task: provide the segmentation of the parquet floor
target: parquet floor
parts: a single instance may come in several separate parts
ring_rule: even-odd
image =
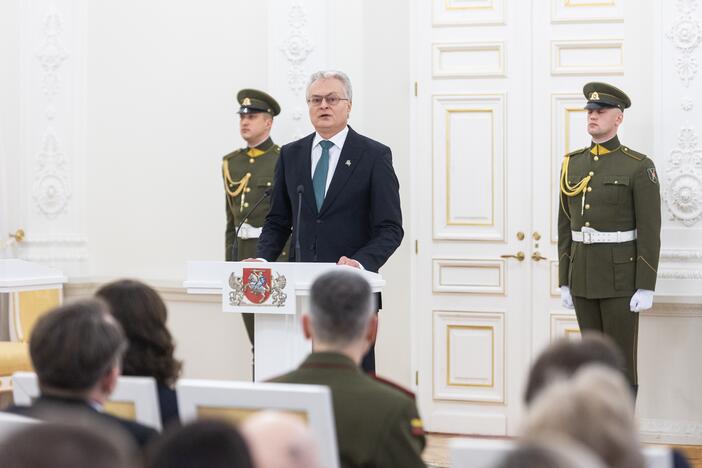
[[[427,446],[424,452],[423,456],[429,467],[434,468],[445,468],[450,467],[449,442],[452,438],[466,436],[460,436],[441,434],[428,434],[427,441]],[[674,447],[682,451],[688,458],[693,468],[702,468],[702,446],[695,446],[675,445]]]

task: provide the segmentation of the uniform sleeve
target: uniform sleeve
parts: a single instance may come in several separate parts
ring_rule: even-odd
[[[570,267],[570,255],[572,240],[570,215],[567,197],[562,192],[559,185],[558,194],[559,192],[558,211],[558,250],[559,286],[569,286],[569,282],[568,275]]]
[[[388,429],[384,431],[385,437],[378,447],[373,466],[413,468],[418,467],[425,468],[426,466],[422,459],[421,455],[426,443],[425,437],[421,420],[414,402],[409,400],[397,415],[390,423]]]
[[[636,277],[635,288],[640,289],[654,290],[655,288],[660,251],[661,209],[660,190],[659,180],[653,161],[646,159],[641,170],[635,175],[634,181],[633,194],[637,234],[637,246]]]

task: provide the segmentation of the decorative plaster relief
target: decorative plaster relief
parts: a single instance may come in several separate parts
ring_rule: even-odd
[[[33,198],[40,211],[47,217],[51,219],[64,212],[71,196],[71,192],[68,175],[68,163],[64,155],[60,150],[56,135],[49,129],[44,139],[42,151],[36,157],[36,172],[33,187]]]
[[[290,65],[288,72],[288,83],[291,90],[294,94],[299,95],[306,85],[307,75],[304,64],[307,59],[314,49],[309,35],[305,29],[307,21],[306,16],[301,4],[298,2],[294,2],[291,7],[288,17],[288,22],[290,27],[290,31],[281,50]]]
[[[671,151],[666,176],[668,183],[664,191],[664,198],[672,220],[677,220],[687,226],[692,226],[702,217],[702,178],[700,174],[702,167],[702,151],[699,147],[697,134],[691,126],[682,127],[678,140],[678,146]]]
[[[49,101],[52,101],[58,92],[59,84],[58,72],[61,66],[68,57],[68,53],[60,41],[60,37],[62,30],[62,21],[58,12],[52,9],[46,16],[43,25],[43,41],[41,46],[37,50],[35,55],[44,73],[43,78],[43,91]],[[47,111],[47,118],[51,119],[54,117],[49,117],[51,111]]]

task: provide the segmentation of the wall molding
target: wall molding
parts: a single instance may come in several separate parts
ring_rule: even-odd
[[[551,41],[551,75],[624,75],[624,52],[623,39],[614,39],[578,40],[559,40]],[[564,63],[564,55],[573,51],[591,51],[596,53],[599,57],[598,61],[592,60],[585,60],[580,63],[573,65]],[[615,51],[619,56],[615,59],[606,64],[604,61],[603,50]],[[577,57],[573,57],[571,60],[577,59]]]
[[[666,443],[699,445],[702,444],[702,421],[666,420],[645,418],[639,420],[640,433],[642,440],[647,443]]]

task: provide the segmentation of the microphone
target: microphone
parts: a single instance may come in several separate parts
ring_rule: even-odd
[[[301,210],[302,196],[304,193],[304,185],[298,185],[297,188],[298,200],[297,215],[295,227],[295,254],[296,262],[301,262],[302,260],[301,255],[300,236],[300,224]]]
[[[241,221],[237,227],[235,233],[235,237],[232,246],[232,261],[238,261],[238,235],[241,228],[248,218],[257,208],[263,201],[271,195],[273,189],[269,188],[265,190],[263,195],[246,214]]]

